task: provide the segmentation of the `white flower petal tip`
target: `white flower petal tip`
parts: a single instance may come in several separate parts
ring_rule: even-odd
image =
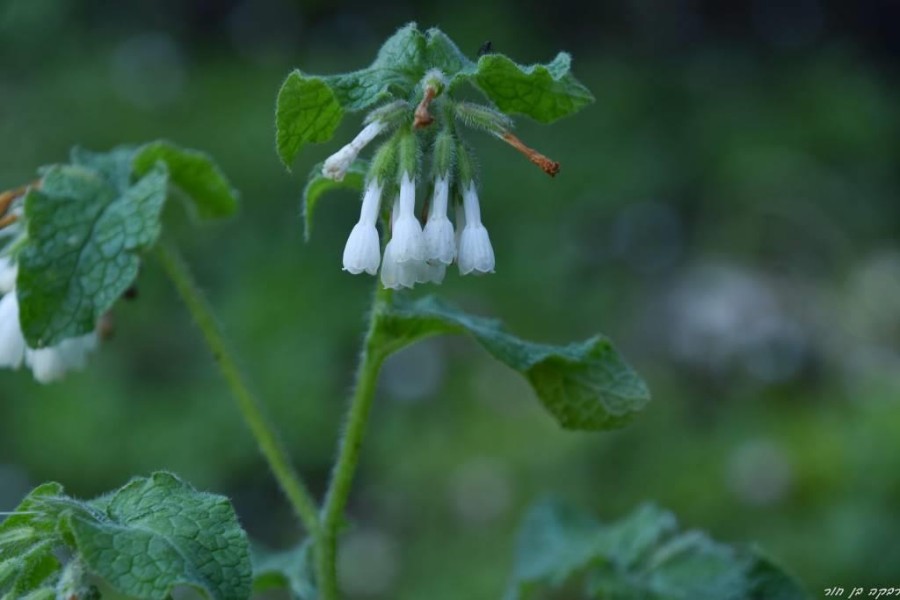
[[[447,265],[441,263],[423,262],[420,268],[421,276],[420,274],[421,283],[426,283],[441,284],[445,278]]]
[[[26,344],[19,320],[19,309],[16,294],[12,292],[5,295],[0,300],[0,367],[16,369],[20,367],[23,361],[26,349]]]
[[[54,346],[36,350],[30,349],[26,350],[25,360],[32,370],[34,377],[38,382],[46,384],[61,380],[69,371],[85,369],[88,355],[95,350],[98,344],[98,338],[95,332],[87,335],[65,340]]]
[[[328,158],[323,165],[322,175],[327,178],[339,182],[343,180],[347,171],[357,155],[347,146],[346,146]]]
[[[394,244],[394,254],[396,261],[400,263],[425,260],[425,247],[422,229],[420,224],[414,216],[408,215],[401,215],[394,224],[391,243]]]
[[[342,181],[351,165],[367,144],[386,128],[386,124],[381,121],[376,121],[369,124],[349,143],[328,158],[323,165],[322,173],[324,177],[337,181]]]
[[[364,272],[374,276],[377,272],[381,260],[379,235],[375,225],[366,223],[357,223],[351,232],[346,243],[343,255],[343,269],[354,275]]]
[[[393,238],[385,248],[384,259],[382,263],[381,276],[381,280],[384,287],[390,289],[413,288],[420,278],[420,262],[410,261],[401,262],[397,260],[396,247]]]
[[[0,294],[4,294],[11,291],[14,288],[17,275],[17,266],[9,257],[0,257]]]
[[[458,260],[457,258],[460,275],[466,275],[472,273],[480,274],[493,273],[495,266],[495,258],[487,230],[482,224],[473,225],[469,223],[464,229],[460,237]]]
[[[447,265],[451,264],[456,257],[456,237],[452,223],[445,216],[429,218],[424,231],[425,259],[430,262],[437,262]]]

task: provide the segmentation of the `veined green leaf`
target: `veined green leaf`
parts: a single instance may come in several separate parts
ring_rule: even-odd
[[[539,64],[523,67],[501,54],[490,54],[480,57],[472,80],[500,110],[508,114],[524,114],[541,123],[549,123],[578,111],[595,100],[587,88],[575,79],[570,70],[571,56],[561,51],[554,60],[545,65]]]
[[[165,600],[176,586],[190,586],[208,598],[219,600],[244,600],[250,596],[252,577],[248,543],[229,501],[224,497],[199,492],[170,473],[156,473],[148,478],[137,478],[116,492],[86,503],[66,496],[59,484],[46,484],[34,490],[20,505],[13,516],[0,524],[0,598],[44,597],[45,590],[60,586],[66,589],[88,589],[91,575],[102,578],[117,591],[130,597],[151,600]],[[28,529],[30,538],[6,540],[3,533]],[[60,564],[55,551],[64,547],[72,557],[65,566]]]
[[[37,348],[53,345],[65,339],[83,335],[93,331],[98,320],[128,288],[137,276],[139,264],[138,253],[155,243],[160,231],[160,213],[166,197],[168,176],[165,166],[157,165],[131,187],[118,189],[97,171],[80,166],[54,166],[43,175],[41,190],[32,189],[25,200],[29,239],[19,256],[19,273],[17,283],[22,328],[30,347]]]
[[[565,589],[568,597],[603,600],[805,600],[810,597],[797,582],[755,549],[722,544],[697,531],[679,531],[676,519],[671,513],[651,505],[643,505],[619,522],[603,524],[584,514],[554,502],[541,502],[529,512],[521,528],[514,571],[506,600],[523,600],[552,597],[552,591]]]
[[[198,215],[205,218],[217,218],[230,216],[237,210],[238,194],[231,186],[223,172],[209,155],[200,151],[182,148],[168,141],[157,141],[142,146],[134,153],[133,164],[134,175],[140,177],[151,171],[159,161],[166,165],[171,182],[180,188],[192,201]]]
[[[323,78],[304,74],[298,69],[288,75],[279,92],[276,104],[276,143],[278,155],[288,169],[305,143],[321,143],[330,139],[343,117],[343,110],[332,88]]]
[[[340,105],[350,112],[363,111],[392,98],[405,98],[410,95],[427,69],[425,56],[426,42],[425,36],[418,30],[415,23],[410,23],[401,28],[382,45],[374,61],[369,67],[349,73],[324,78],[332,87]]]
[[[544,406],[564,428],[584,430],[601,430],[619,427],[625,424],[648,403],[649,395],[646,385],[618,354],[609,340],[601,336],[567,346],[555,346],[524,341],[504,331],[497,321],[468,315],[432,297],[410,302],[399,296],[395,301],[395,306],[380,316],[375,347],[392,352],[418,340],[441,333],[467,333],[479,342],[491,355],[527,378]]]

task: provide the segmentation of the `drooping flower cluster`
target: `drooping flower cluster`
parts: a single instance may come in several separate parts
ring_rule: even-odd
[[[340,181],[362,149],[381,133],[394,129],[393,135],[378,150],[372,159],[363,193],[359,220],[348,237],[343,254],[343,269],[352,274],[366,273],[374,275],[381,269],[381,281],[386,288],[410,288],[419,283],[441,283],[449,265],[456,261],[461,275],[493,273],[495,266],[495,258],[488,233],[482,221],[471,153],[455,131],[452,108],[448,100],[441,115],[443,126],[438,133],[419,130],[434,122],[424,102],[433,100],[440,86],[438,81],[426,87],[425,100],[414,110],[405,102],[393,103],[372,113],[365,128],[349,143],[325,161],[322,172],[325,177]],[[420,171],[419,148],[426,145],[430,147],[431,176],[427,178],[432,192],[421,203],[422,221],[416,214],[417,185],[423,187]],[[384,230],[389,236],[382,256],[378,222],[381,215],[385,215]],[[448,216],[451,202],[456,205],[456,229]]]
[[[20,323],[19,303],[16,288],[16,281],[18,274],[18,267],[8,248],[0,253],[0,368],[18,369],[24,364],[31,369],[36,380],[42,383],[48,383],[59,380],[69,371],[80,370],[85,367],[88,355],[98,346],[98,335],[94,332],[81,336],[67,339],[53,346],[36,349],[28,346]],[[0,240],[20,236],[21,222],[14,222],[0,230]],[[22,216],[20,205],[8,211],[19,221]],[[15,241],[8,245],[14,247]]]

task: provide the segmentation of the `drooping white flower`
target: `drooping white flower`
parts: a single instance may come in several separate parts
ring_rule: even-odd
[[[381,260],[379,235],[376,227],[382,191],[382,186],[374,178],[368,185],[364,194],[359,220],[352,230],[346,243],[343,255],[343,269],[353,274],[358,274],[364,271],[372,275],[376,274]]]
[[[433,196],[426,225],[424,229],[425,251],[425,260],[432,263],[451,264],[456,256],[456,241],[453,226],[447,216],[449,189],[449,180],[446,176],[436,178]]]
[[[421,283],[431,283],[438,284],[442,283],[446,273],[447,265],[439,262],[431,262],[423,261],[420,266],[419,281]]]
[[[401,179],[399,203],[395,205],[395,219],[393,223],[391,241],[394,245],[394,256],[397,262],[410,262],[424,260],[425,250],[423,234],[421,225],[415,215],[415,181],[405,172]]]
[[[365,126],[354,139],[324,161],[322,172],[325,177],[337,181],[342,181],[347,171],[362,149],[387,127],[387,122],[377,120]]]
[[[15,291],[11,291],[0,298],[0,367],[16,369],[21,366],[26,349],[26,344],[19,320],[19,309],[17,297]]]
[[[98,346],[98,335],[93,332],[83,336],[67,339],[53,346],[40,349],[28,348],[19,320],[19,306],[16,291],[13,289],[0,298],[0,367],[18,369],[24,361],[32,370],[36,380],[41,383],[48,383],[61,379],[68,371],[84,369],[88,354]]]
[[[11,291],[14,287],[17,275],[17,264],[8,257],[0,257],[0,294],[4,294]]]
[[[458,258],[457,258],[460,274],[465,275],[473,272],[478,273],[493,273],[495,265],[495,259],[488,233],[481,221],[480,208],[475,185],[472,181],[463,192],[463,205],[465,224],[459,238]]]
[[[96,349],[98,342],[98,335],[93,332],[83,336],[67,339],[54,346],[41,349],[27,349],[25,353],[26,364],[30,367],[36,380],[41,383],[49,383],[59,380],[68,372],[74,370],[82,370],[86,365],[88,354]]]
[[[417,283],[425,282],[424,260],[411,260],[399,261],[397,250],[398,246],[396,234],[401,215],[401,201],[399,195],[394,201],[391,218],[393,235],[386,246],[382,263],[381,280],[384,287],[389,289],[412,288]]]

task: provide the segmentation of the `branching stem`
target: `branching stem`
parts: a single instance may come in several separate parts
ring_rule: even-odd
[[[263,455],[301,522],[313,537],[318,534],[319,526],[315,502],[297,473],[292,466],[287,452],[280,442],[270,421],[266,418],[259,400],[249,388],[243,375],[205,296],[198,286],[188,266],[175,245],[162,240],[158,245],[158,255],[164,269],[174,285],[200,330],[209,349],[236,401],[242,415],[256,440]]]

